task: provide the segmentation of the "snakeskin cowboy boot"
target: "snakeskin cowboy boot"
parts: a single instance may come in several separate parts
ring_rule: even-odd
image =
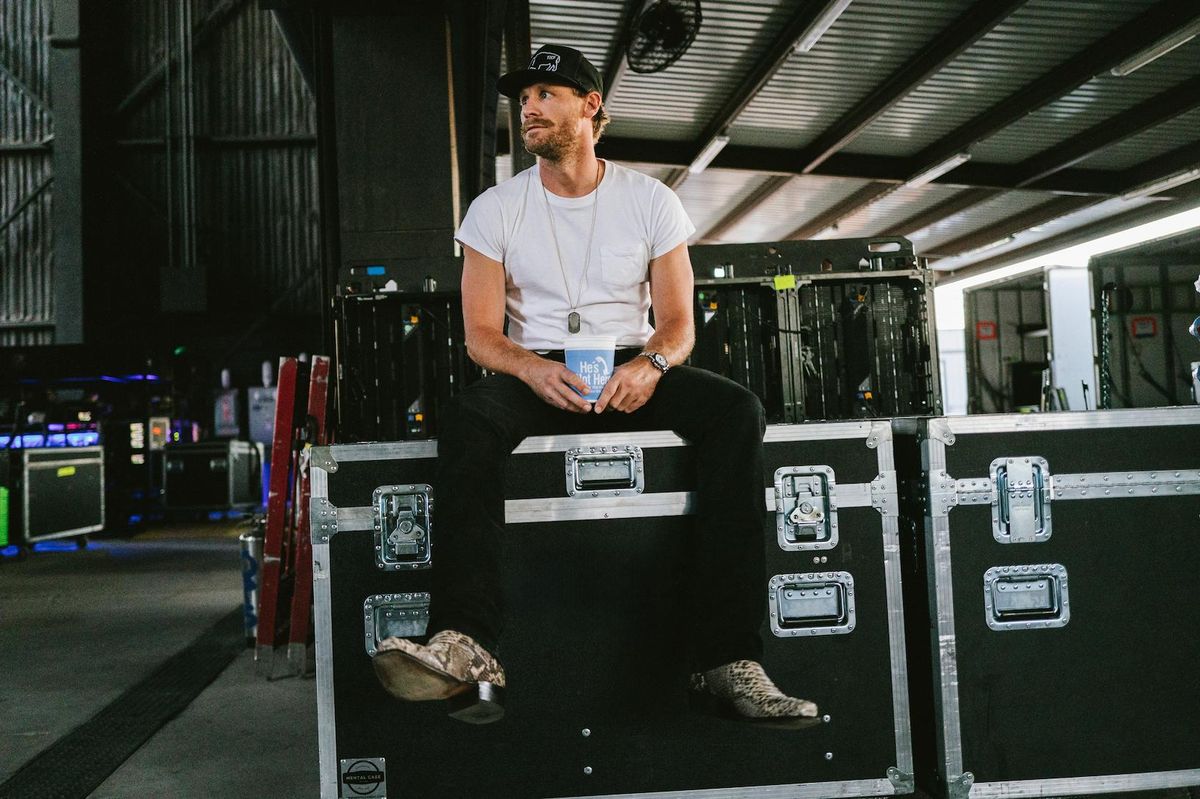
[[[380,642],[373,660],[374,669],[381,684],[392,696],[405,701],[450,700],[450,716],[469,723],[482,724],[499,720],[503,715],[504,670],[494,656],[467,635],[451,630],[444,630],[433,634],[425,646],[404,638],[391,637]]]
[[[749,660],[740,660],[691,676],[692,703],[698,709],[738,720],[767,726],[794,729],[814,726],[821,723],[817,707],[813,702],[788,696],[781,691],[766,674],[760,663]]]

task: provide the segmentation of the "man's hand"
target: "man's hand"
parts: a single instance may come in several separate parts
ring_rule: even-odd
[[[559,362],[541,358],[537,358],[535,362],[526,367],[520,377],[543,401],[555,407],[575,413],[589,413],[593,406],[580,395],[589,393],[590,388],[578,375]]]
[[[641,407],[650,399],[663,373],[646,358],[639,356],[631,361],[615,369],[600,397],[595,404],[594,412],[601,413],[608,409],[630,413]]]

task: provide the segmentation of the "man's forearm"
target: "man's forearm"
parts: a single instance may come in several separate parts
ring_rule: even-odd
[[[679,365],[687,359],[694,345],[695,332],[691,324],[668,324],[658,326],[654,334],[647,342],[642,350],[661,353],[671,365]]]
[[[514,343],[511,339],[499,332],[485,331],[468,337],[467,343],[468,355],[476,364],[489,371],[511,375],[523,380],[523,376],[527,367],[538,362],[539,356]]]

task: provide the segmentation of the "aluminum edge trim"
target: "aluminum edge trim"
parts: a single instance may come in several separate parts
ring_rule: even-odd
[[[103,465],[105,459],[101,458],[89,458],[87,459],[49,460],[35,460],[26,462],[26,471],[44,470],[66,466],[97,465]]]
[[[327,447],[330,459],[335,463],[392,459],[436,458],[437,452],[437,440],[414,440],[412,441],[386,442],[364,442],[351,444],[331,445]]]
[[[505,501],[505,522],[514,524],[540,522],[591,520],[602,518],[632,518],[687,515],[695,511],[695,495],[691,492],[665,492],[647,495],[609,498],[604,497],[579,499],[569,497],[511,500]]]
[[[523,454],[553,452],[579,447],[630,445],[648,448],[686,446],[689,442],[670,431],[636,431],[620,433],[597,433],[593,434],[530,436],[514,449],[513,454]]]
[[[865,439],[871,435],[871,422],[813,422],[811,423],[779,424],[768,425],[764,438],[764,444],[769,443],[810,440]]]
[[[1041,414],[989,414],[943,417],[951,431],[957,434],[970,433],[1011,432],[1025,430],[1051,430],[1158,426],[1200,424],[1200,406],[1180,406],[1165,408],[1143,409],[1128,409],[1064,412]]]
[[[837,510],[862,507],[872,508],[871,483],[851,483],[839,484],[835,482],[830,497]],[[773,514],[779,510],[775,500],[775,487],[768,487],[764,489],[766,511]]]
[[[938,684],[934,693],[941,724],[938,730],[939,748],[945,773],[944,778],[949,781],[963,773],[963,764],[957,676],[956,643],[954,621],[949,516],[931,518],[927,516],[927,558],[932,559],[927,568],[934,576],[934,590],[931,595],[931,611],[936,620],[938,636],[936,658]],[[946,469],[945,445],[938,440],[926,438],[922,445],[930,473]]]
[[[315,646],[320,782],[320,799],[338,799],[338,791],[332,661],[332,636],[331,595],[329,579],[329,545],[311,533],[318,517],[310,512],[310,538],[312,542]],[[328,498],[328,473],[320,468],[310,468],[310,501]]]
[[[884,548],[885,588],[887,601],[890,656],[892,665],[892,689],[896,751],[896,767],[909,776],[914,774],[910,703],[908,691],[907,663],[899,536],[899,516],[882,516],[882,527]],[[894,456],[892,439],[880,442],[877,448],[877,462],[880,473],[894,472]],[[893,493],[897,508],[899,502],[897,488],[893,482]]]
[[[761,786],[746,786],[731,788],[643,793],[635,793],[562,797],[558,799],[745,799],[752,796],[756,799],[816,799],[888,795],[895,795],[895,788],[889,780],[851,780],[830,782]]]
[[[1124,774],[1032,780],[977,783],[971,789],[971,799],[991,797],[1049,797],[1053,796],[1120,792],[1132,790],[1159,789],[1200,785],[1200,769],[1134,774]]]
[[[331,597],[329,566],[329,545],[314,542],[312,547],[313,559],[313,574],[316,676],[320,786],[320,799],[338,799],[338,789],[336,747],[336,725],[333,684]]]

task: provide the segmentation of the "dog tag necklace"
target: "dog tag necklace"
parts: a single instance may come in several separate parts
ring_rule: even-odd
[[[562,275],[566,296],[570,309],[567,319],[567,328],[569,333],[574,334],[579,333],[581,328],[581,320],[577,309],[581,299],[582,291],[589,270],[594,232],[597,215],[598,201],[598,187],[600,179],[600,162],[597,158],[597,170],[594,190],[593,209],[585,255],[584,265],[575,298],[572,300],[568,281],[557,236],[553,210],[550,204],[549,193],[543,182],[542,187],[560,271]]]

